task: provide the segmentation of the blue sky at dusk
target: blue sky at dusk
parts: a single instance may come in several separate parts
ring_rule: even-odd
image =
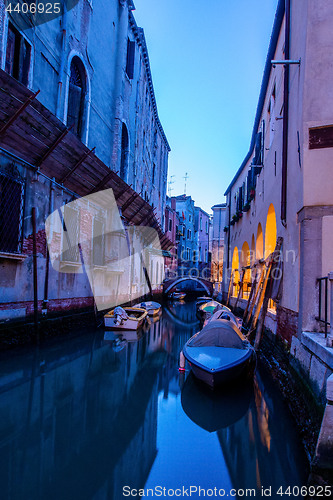
[[[144,29],[147,43],[159,116],[170,145],[168,181],[173,174],[172,195],[184,194],[184,175],[188,173],[186,193],[192,196],[196,204],[209,212],[212,205],[225,201],[224,192],[248,151],[266,56],[276,8],[277,0],[134,0],[136,9],[134,15],[138,25]]]

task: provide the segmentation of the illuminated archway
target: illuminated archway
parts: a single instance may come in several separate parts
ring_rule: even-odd
[[[264,255],[263,250],[263,233],[261,223],[258,224],[258,225],[256,241],[256,260],[262,259]]]
[[[251,262],[250,263],[251,259],[250,249],[248,243],[245,241],[242,247],[241,252],[241,267],[245,267],[250,266]],[[245,270],[243,284],[242,297],[244,298],[248,298],[250,287],[249,289],[249,284],[251,281],[251,272],[250,268]]]
[[[277,232],[276,217],[274,208],[273,204],[270,204],[267,215],[265,233],[265,259],[274,251],[276,244],[277,236]]]
[[[236,285],[233,285],[232,294],[233,296],[237,296],[239,287],[239,254],[238,249],[239,248],[235,247],[233,252],[232,263],[233,279],[233,283],[236,283]]]
[[[252,235],[251,245],[250,258],[250,262],[251,266],[253,266],[255,261],[255,247],[255,237],[253,233]]]

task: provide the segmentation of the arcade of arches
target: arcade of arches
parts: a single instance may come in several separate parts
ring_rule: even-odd
[[[239,291],[240,273],[240,269],[246,267],[250,266],[250,268],[245,270],[243,282],[242,298],[248,299],[249,295],[252,278],[252,268],[255,262],[263,258],[266,258],[274,251],[277,239],[277,227],[275,210],[273,204],[270,204],[266,218],[265,231],[264,234],[260,221],[258,224],[256,235],[252,234],[251,243],[251,250],[247,241],[244,242],[240,252],[236,246],[233,251],[232,263],[233,281],[234,283],[232,291],[232,295],[236,297]],[[275,304],[270,300],[269,308],[275,309]]]

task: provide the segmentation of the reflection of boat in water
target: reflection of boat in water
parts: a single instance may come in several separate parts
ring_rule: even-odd
[[[142,302],[134,307],[140,308],[146,310],[149,316],[157,316],[160,314],[162,305],[158,303],[153,301],[145,301],[147,302]]]
[[[185,298],[186,294],[187,293],[181,292],[173,292],[168,294],[168,299],[173,300],[183,300]]]
[[[104,319],[105,328],[113,330],[137,330],[142,326],[144,321],[147,316],[147,310],[133,307],[126,307],[124,308],[119,308],[126,312],[124,315],[120,317],[117,314],[117,308],[114,309],[105,314]]]
[[[214,321],[210,321],[201,331],[197,333],[187,341],[183,349],[183,353],[190,365],[195,376],[213,388],[221,384],[232,381],[242,376],[249,375],[253,369],[255,358],[255,352],[252,346],[244,337],[236,326],[230,320],[224,319],[219,319]]]
[[[251,400],[253,400],[253,382],[244,383],[230,386],[219,391],[212,391],[206,386],[197,381],[191,372],[190,372],[184,384],[181,394],[181,401],[182,407],[187,416],[196,424],[208,432],[213,432],[231,426],[240,420],[248,411]]]
[[[114,342],[118,341],[133,342],[140,340],[142,338],[143,334],[142,330],[137,331],[135,330],[120,330],[122,331],[116,334],[111,331],[105,331],[104,336],[104,340],[106,340]]]

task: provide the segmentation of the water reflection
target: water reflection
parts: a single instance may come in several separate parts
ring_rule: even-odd
[[[164,306],[163,316],[135,338],[127,339],[99,330],[65,342],[53,341],[36,350],[25,350],[14,355],[2,354],[0,362],[0,500],[56,499],[107,500],[123,498],[123,486],[128,485],[132,488],[154,487],[158,485],[174,487],[195,484],[210,487],[258,488],[262,485],[306,484],[306,467],[288,414],[273,389],[258,377],[253,388],[216,395],[201,391],[189,375],[181,393],[178,366],[179,352],[187,339],[199,329],[194,302],[178,304],[174,302]],[[114,349],[117,337],[124,344],[121,349]]]

